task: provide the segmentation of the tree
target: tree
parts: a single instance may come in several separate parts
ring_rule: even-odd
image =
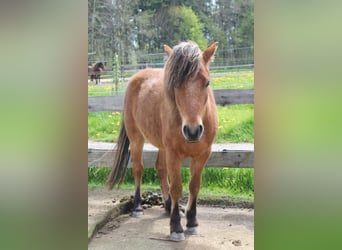
[[[116,53],[119,57],[120,63],[124,64],[137,62],[140,55],[163,52],[163,44],[175,45],[184,40],[192,40],[198,43],[202,50],[211,42],[218,41],[220,45],[217,53],[216,62],[220,62],[219,58],[223,58],[221,63],[231,63],[230,57],[239,58],[238,50],[232,54],[235,49],[243,47],[253,47],[254,39],[254,0],[130,0],[88,0],[88,52],[96,52],[94,59],[100,60],[107,57],[110,62]],[[253,58],[253,52],[249,52],[249,57]]]
[[[111,40],[111,35],[112,27],[111,16],[113,11],[111,1],[107,0],[88,0],[88,52],[96,52],[96,58],[99,59],[104,57],[106,53],[111,52],[105,44],[110,44]]]
[[[236,23],[236,27],[233,33],[232,33],[236,47],[248,47],[253,46],[254,42],[254,4],[253,2],[247,3],[249,2],[242,2],[240,8],[237,15],[238,15],[238,19]]]
[[[161,31],[161,35],[163,38],[163,42],[168,44],[175,45],[182,41],[188,40],[192,40],[198,44],[201,49],[206,48],[208,44],[203,34],[203,26],[200,22],[199,19],[190,7],[181,6],[181,7],[177,6],[175,7],[171,7],[168,11],[165,17],[163,25],[162,24],[163,30]]]

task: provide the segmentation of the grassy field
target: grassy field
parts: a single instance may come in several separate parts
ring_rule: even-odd
[[[252,71],[247,71],[245,72],[236,72],[226,73],[216,74],[212,76],[210,81],[213,89],[249,89],[254,88],[254,72]]]
[[[214,168],[206,167],[203,173],[201,193],[211,196],[229,195],[235,197],[241,197],[246,200],[254,199],[254,169],[218,168]],[[231,143],[254,142],[254,105],[249,105],[235,105],[223,107],[217,106],[219,117],[219,130],[214,143]],[[93,141],[116,142],[120,128],[121,116],[121,112],[99,112],[97,113],[88,113],[88,139]],[[214,89],[221,89],[254,88],[254,72],[247,71],[238,73],[223,73],[212,75],[211,84]],[[110,168],[102,168],[94,167],[88,169],[88,179],[89,185],[103,185]],[[159,189],[159,180],[155,170],[151,169],[145,169],[143,177],[144,189]],[[110,86],[100,86],[88,85],[89,96],[106,96],[115,94],[114,87]],[[186,193],[190,175],[188,168],[182,168],[182,175],[183,189]],[[130,168],[127,173],[123,187],[133,190],[133,176]],[[119,84],[119,94],[122,94],[125,87]]]

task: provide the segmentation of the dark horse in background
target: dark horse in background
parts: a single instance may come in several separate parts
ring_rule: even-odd
[[[88,65],[88,77],[89,75],[92,82],[95,78],[95,84],[101,83],[100,82],[100,76],[105,69],[103,62],[98,62],[92,65]]]
[[[209,66],[219,43],[214,43],[202,52],[194,42],[184,42],[172,48],[165,44],[164,48],[168,58],[163,69],[144,69],[131,77],[125,92],[124,107],[122,125],[117,145],[113,168],[107,179],[107,184],[111,190],[116,182],[120,185],[124,178],[128,162],[131,155],[133,163],[132,167],[135,181],[135,191],[134,204],[132,216],[139,217],[144,213],[141,204],[141,185],[143,170],[143,146],[145,139],[159,149],[155,167],[160,178],[160,183],[166,211],[170,213],[170,241],[181,241],[185,239],[184,231],[181,222],[179,207],[179,200],[182,194],[181,163],[187,157],[191,157],[190,169],[191,177],[189,188],[190,194],[186,211],[186,233],[193,235],[198,234],[198,226],[196,204],[200,188],[202,171],[211,153],[211,147],[218,128],[218,119],[213,91],[210,86]]]

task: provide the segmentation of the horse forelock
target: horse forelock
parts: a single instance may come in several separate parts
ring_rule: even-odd
[[[165,65],[164,72],[164,80],[166,85],[167,91],[171,97],[174,97],[174,89],[179,87],[196,77],[200,69],[201,61],[201,51],[198,46],[198,45],[192,42],[182,42],[174,47],[171,54],[168,58]]]

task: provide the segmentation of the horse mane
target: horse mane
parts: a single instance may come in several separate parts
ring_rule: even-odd
[[[197,44],[191,41],[186,42],[182,42],[174,47],[165,64],[164,71],[164,81],[167,92],[169,96],[174,101],[174,89],[178,88],[184,84],[195,77],[198,73],[200,69],[201,55],[201,51]]]

